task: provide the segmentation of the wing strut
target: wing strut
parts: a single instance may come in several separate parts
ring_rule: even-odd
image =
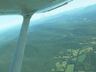
[[[29,25],[30,19],[32,15],[28,14],[27,14],[23,16],[23,22],[20,33],[17,45],[15,49],[13,60],[11,64],[10,71],[11,72],[20,72],[21,70],[22,62],[25,48],[27,35]]]

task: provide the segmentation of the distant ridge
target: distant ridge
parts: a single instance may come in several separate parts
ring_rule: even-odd
[[[42,25],[44,22],[45,24],[47,20],[47,24],[54,24],[52,23],[56,24],[60,24],[61,22],[68,21],[66,22],[71,21],[76,21],[74,20],[80,21],[85,18],[87,18],[94,21],[96,18],[96,4],[88,6],[85,7],[79,8],[78,8],[68,11],[61,13],[60,13],[56,15],[51,16],[44,19],[43,20]]]
[[[95,4],[93,5],[92,5],[80,8],[74,9],[69,11],[63,12],[66,14],[85,14],[86,13],[87,14],[92,13],[96,13],[96,4]]]

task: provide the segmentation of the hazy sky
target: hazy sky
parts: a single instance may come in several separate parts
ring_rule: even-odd
[[[49,12],[43,13],[34,14],[32,18],[30,19],[33,20],[45,17],[56,14],[66,11],[71,10],[73,9],[82,7],[94,4],[96,4],[96,0],[73,0],[72,2],[68,3],[68,4],[63,6],[59,8]],[[21,16],[17,15],[12,16],[14,15],[7,15],[5,16],[0,16],[0,31],[2,29],[9,28],[9,27],[17,25],[22,23],[23,20]]]
[[[52,11],[46,13],[40,14],[38,14],[34,15],[34,20],[36,16],[37,19],[38,18],[40,18],[48,16],[53,15],[66,11],[71,10],[77,8],[84,7],[89,5],[96,4],[96,0],[74,0],[68,3],[68,4],[61,7]],[[38,16],[39,15],[41,16]]]

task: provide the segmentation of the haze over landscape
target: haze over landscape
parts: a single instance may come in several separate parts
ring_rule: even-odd
[[[35,13],[31,19],[31,21],[37,20],[38,19],[45,18],[49,16],[55,15],[66,11],[74,9],[79,8],[85,7],[89,5],[96,4],[96,0],[74,0],[65,5],[54,10],[48,12],[42,13]],[[23,17],[19,15],[6,15],[4,16],[0,16],[0,32],[2,30],[6,30],[12,27],[19,25],[21,25],[23,20]],[[33,24],[34,24],[34,23],[33,22]]]
[[[22,68],[21,72],[95,72],[96,70],[96,8],[96,4],[92,5],[82,8],[75,9],[57,14],[52,16],[47,16],[49,17],[39,19],[30,23],[35,25],[30,25],[25,52],[23,61]],[[10,67],[10,65],[12,58],[15,46],[18,39],[19,34],[21,26],[22,25],[18,25],[14,27],[9,29],[8,30],[1,33],[0,34],[0,72],[8,72]]]

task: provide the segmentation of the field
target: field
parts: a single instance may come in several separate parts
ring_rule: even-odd
[[[52,19],[50,18],[46,19],[45,21],[35,25],[31,26],[30,26],[27,39],[27,43],[25,49],[23,61],[21,72],[95,72],[96,70],[96,23],[93,18],[94,17],[87,17],[91,19],[85,20],[84,21],[85,17],[80,15],[80,17],[76,16],[73,17],[73,15],[71,16],[67,15],[65,19],[64,16],[57,18]],[[1,39],[0,46],[0,72],[8,72],[10,68],[10,66],[14,52],[14,49],[16,45],[18,38],[19,32],[20,30],[14,28],[10,31],[5,32],[0,38]],[[91,20],[92,19],[94,20]]]

